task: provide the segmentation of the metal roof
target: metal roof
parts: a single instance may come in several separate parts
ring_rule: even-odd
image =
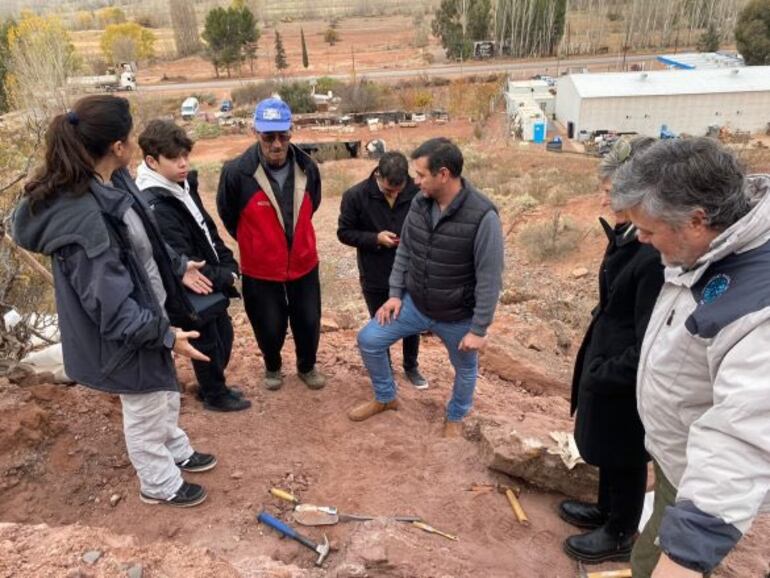
[[[619,97],[711,94],[743,92],[757,92],[770,91],[770,66],[746,66],[748,67],[695,70],[668,70],[662,71],[579,74],[568,75],[560,78],[557,85],[557,95],[563,83],[572,82],[577,93],[581,98],[606,98]]]
[[[720,52],[697,52],[693,53],[686,53],[659,55],[656,59],[667,66],[680,69],[686,69],[690,70],[695,69],[709,69],[731,67],[740,67],[744,66],[743,58],[738,55]]]

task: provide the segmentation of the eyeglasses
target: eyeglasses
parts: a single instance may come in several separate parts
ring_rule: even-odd
[[[282,143],[285,143],[289,141],[291,137],[291,132],[270,132],[268,133],[260,133],[260,137],[264,142],[268,143],[272,143],[277,140]]]

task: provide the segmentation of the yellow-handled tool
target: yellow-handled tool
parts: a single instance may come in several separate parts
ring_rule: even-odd
[[[578,578],[632,578],[632,572],[630,568],[626,569],[592,572],[587,572],[582,562],[578,561]]]
[[[506,487],[505,494],[514,513],[518,521],[523,525],[527,526],[530,524],[528,519],[519,501],[512,490],[512,489]]]
[[[291,493],[281,489],[277,488],[271,488],[270,493],[275,497],[295,504],[299,504],[300,500]]]
[[[423,530],[427,532],[436,534],[446,538],[454,541],[458,541],[458,537],[441,531],[424,522],[420,521],[411,521],[412,525]]]

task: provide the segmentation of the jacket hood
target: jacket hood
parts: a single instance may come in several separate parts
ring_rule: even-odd
[[[728,228],[712,241],[709,251],[697,261],[696,268],[700,268],[703,264],[715,262],[733,253],[742,253],[755,248],[770,240],[770,174],[750,175],[746,178],[745,193],[750,200],[753,206],[750,212]]]
[[[167,191],[177,198],[182,199],[189,193],[189,185],[186,179],[182,185],[168,179],[159,173],[153,170],[143,161],[137,168],[136,185],[139,190],[144,190],[150,188],[161,188]]]
[[[13,238],[18,245],[32,252],[51,255],[57,250],[67,245],[74,244],[82,246],[90,258],[96,257],[110,246],[109,232],[101,217],[103,212],[121,218],[133,202],[131,195],[125,192],[131,177],[123,170],[113,175],[114,186],[106,185],[94,178],[87,193],[77,196],[66,192],[58,195],[47,204],[38,206],[32,212],[29,197],[24,197],[17,206],[12,216],[11,231]]]

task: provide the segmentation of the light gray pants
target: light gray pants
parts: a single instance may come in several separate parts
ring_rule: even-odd
[[[180,405],[180,396],[179,392],[161,391],[141,394],[120,394],[122,404],[124,433],[128,454],[140,481],[140,491],[147,496],[158,499],[168,499],[174,496],[183,483],[181,472],[176,463],[186,460],[194,453],[186,433],[178,425]]]

